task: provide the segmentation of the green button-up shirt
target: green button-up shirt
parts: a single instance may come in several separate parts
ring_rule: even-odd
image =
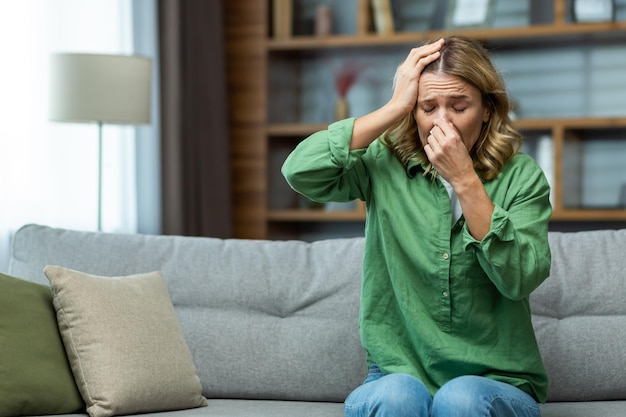
[[[364,200],[367,208],[366,233],[359,326],[361,339],[368,355],[368,362],[378,364],[384,373],[407,373],[419,378],[433,394],[447,381],[460,375],[478,375],[513,384],[542,402],[546,399],[548,382],[531,323],[529,295],[548,276],[551,260],[546,227],[551,214],[549,186],[543,173],[533,159],[523,153],[514,156],[495,180],[485,181],[484,186],[495,207],[489,232],[482,241],[475,240],[469,232],[462,216],[453,225],[449,195],[442,182],[423,175],[424,166],[414,162],[405,169],[393,153],[377,139],[366,149],[349,151],[354,118],[331,124],[327,130],[315,133],[298,145],[285,162],[282,172],[293,189],[320,202]]]

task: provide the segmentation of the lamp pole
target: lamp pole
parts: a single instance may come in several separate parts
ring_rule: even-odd
[[[98,212],[97,223],[98,231],[102,231],[102,189],[103,167],[103,134],[102,136],[103,122],[98,120],[98,170]]]
[[[126,125],[145,124],[150,123],[150,106],[151,62],[148,58],[132,55],[120,55],[77,53],[56,53],[51,56],[50,93],[50,120],[75,123],[86,122],[90,123],[97,122],[98,128],[98,144],[97,225],[98,231],[103,231],[103,122]]]

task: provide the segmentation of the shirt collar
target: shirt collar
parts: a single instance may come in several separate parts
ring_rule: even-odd
[[[414,155],[414,157],[410,159],[407,165],[406,170],[407,176],[410,178],[414,178],[419,172],[421,176],[426,170],[430,163],[428,161],[424,162],[419,162],[417,159],[421,156],[421,152],[419,152]]]

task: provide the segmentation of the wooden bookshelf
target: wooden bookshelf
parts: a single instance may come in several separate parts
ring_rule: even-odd
[[[355,210],[345,211],[306,210],[293,207],[273,208],[270,173],[277,170],[272,154],[277,150],[283,152],[313,132],[326,128],[328,123],[269,122],[268,114],[275,104],[275,93],[268,91],[269,68],[274,60],[297,64],[302,60],[330,54],[342,54],[347,48],[352,53],[367,55],[371,51],[384,51],[388,47],[400,47],[456,33],[476,38],[498,48],[509,48],[516,51],[560,43],[571,45],[585,45],[609,41],[623,45],[626,41],[626,21],[595,23],[572,23],[567,18],[567,0],[553,0],[554,19],[553,23],[518,27],[509,27],[443,30],[416,32],[395,31],[386,35],[377,34],[371,26],[370,0],[356,0],[355,19],[356,32],[348,35],[312,36],[272,36],[272,0],[248,0],[244,2],[229,2],[225,3],[226,34],[228,61],[232,155],[234,186],[235,233],[237,237],[261,239],[272,238],[272,226],[278,224],[282,233],[292,224],[313,223],[362,222],[365,218],[364,204],[359,201]],[[581,132],[585,132],[584,141],[593,140],[593,130],[622,132],[626,141],[626,110],[623,117],[603,117],[524,119],[515,122],[523,133],[546,132],[554,140],[554,166],[555,172],[554,221],[581,222],[626,221],[626,210],[617,208],[604,209],[568,207],[564,205],[563,176],[563,147]]]

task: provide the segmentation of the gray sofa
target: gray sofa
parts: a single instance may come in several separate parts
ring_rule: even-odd
[[[316,242],[224,240],[205,238],[111,234],[73,231],[28,224],[14,235],[9,274],[47,284],[42,269],[50,263],[98,275],[115,276],[158,270],[162,272],[208,401],[207,407],[165,413],[172,417],[281,416],[326,417],[343,415],[342,400],[366,377],[365,356],[359,342],[357,323],[363,238],[325,240]],[[549,234],[553,260],[551,276],[531,297],[537,337],[550,378],[549,402],[541,406],[543,417],[626,417],[626,230],[606,231]]]

